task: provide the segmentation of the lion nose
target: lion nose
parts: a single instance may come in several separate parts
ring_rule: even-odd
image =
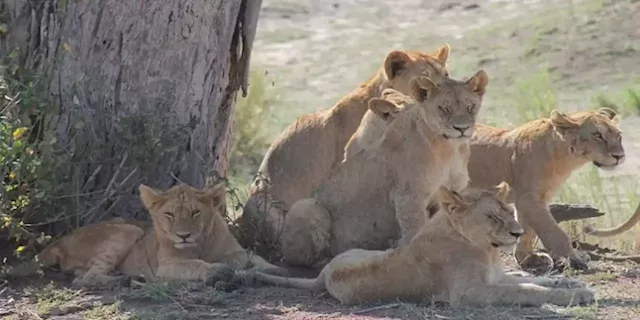
[[[515,237],[518,238],[524,234],[524,231],[523,230],[520,230],[516,231],[511,231],[510,234]]]
[[[187,232],[176,232],[176,234],[177,236],[185,241],[190,237],[191,233]]]
[[[463,134],[466,133],[464,132],[470,128],[470,125],[466,124],[455,124],[457,125],[453,125],[453,128],[459,131]]]
[[[620,163],[625,158],[625,154],[621,153],[611,153],[610,155],[614,158],[615,158],[618,163]]]

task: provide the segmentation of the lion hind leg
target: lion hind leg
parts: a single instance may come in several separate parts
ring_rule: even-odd
[[[309,267],[313,266],[316,262],[322,259],[330,248],[331,230],[331,220],[329,212],[313,198],[308,198],[297,201],[292,207],[290,211],[287,213],[281,238],[281,252],[287,264]]]

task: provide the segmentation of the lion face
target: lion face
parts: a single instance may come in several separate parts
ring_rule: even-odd
[[[196,246],[205,228],[213,222],[214,214],[220,214],[224,207],[225,184],[221,183],[213,187],[202,190],[199,190],[184,184],[175,186],[165,191],[159,191],[142,184],[139,188],[142,202],[148,210],[152,217],[156,231],[159,235],[171,241],[176,249],[182,249]]]
[[[440,208],[450,215],[454,224],[463,236],[475,244],[483,248],[498,248],[504,251],[510,251],[517,243],[519,237],[524,234],[524,229],[516,222],[514,206],[505,203],[511,190],[507,182],[503,182],[491,189],[468,188],[459,193],[451,191],[442,186],[439,193],[440,201]]]
[[[483,97],[488,83],[488,77],[485,71],[481,70],[465,82],[446,78],[442,78],[436,83],[430,78],[422,76],[411,79],[412,87],[411,96],[419,102],[421,116],[430,128],[447,139],[469,139],[474,131],[476,117],[481,106]]]
[[[621,131],[618,129],[619,119],[619,115],[614,110],[607,108],[601,108],[594,111],[579,112],[568,115],[553,110],[550,117],[553,124],[557,131],[562,135],[564,139],[570,142],[570,152],[574,155],[588,159],[596,166],[602,169],[612,169],[623,163],[625,159],[625,152],[622,143]]]
[[[446,44],[431,54],[427,54],[416,51],[393,51],[388,54],[384,62],[384,70],[387,81],[387,87],[392,88],[404,93],[410,92],[411,88],[409,84],[412,78],[418,76],[425,76],[437,81],[444,77],[448,77],[448,71],[446,67],[446,62],[450,53],[450,46]]]

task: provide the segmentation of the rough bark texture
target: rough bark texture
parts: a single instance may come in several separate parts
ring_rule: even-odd
[[[56,105],[56,112],[45,119],[49,126],[49,137],[56,137],[59,146],[73,155],[72,161],[77,164],[69,173],[70,185],[77,185],[77,192],[87,193],[100,190],[98,208],[86,207],[104,217],[107,210],[122,216],[135,216],[140,207],[135,190],[139,181],[160,188],[170,187],[178,180],[200,187],[216,178],[225,176],[236,94],[243,83],[256,22],[261,1],[190,0],[136,1],[104,0],[0,0],[0,18],[8,27],[8,33],[0,37],[0,50],[19,48],[20,65],[27,70],[37,70],[50,77],[49,93]]]

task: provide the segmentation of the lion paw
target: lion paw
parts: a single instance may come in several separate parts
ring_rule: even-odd
[[[593,289],[585,288],[577,288],[579,289],[574,289],[570,291],[571,299],[567,304],[571,303],[573,305],[579,305],[590,304],[594,302],[595,300],[595,292]]]
[[[586,284],[582,281],[577,279],[563,277],[561,278],[556,278],[551,285],[552,287],[557,288],[565,288],[569,289],[578,288],[585,288]]]
[[[569,261],[570,259],[570,266],[571,268],[580,270],[585,271],[589,269],[588,264],[588,258],[590,258],[586,255],[580,255],[578,251],[574,250],[570,256]]]
[[[232,280],[235,275],[235,270],[229,266],[225,265],[221,266],[215,268],[211,270],[205,281],[206,285],[215,285],[216,283],[221,281],[226,282]]]
[[[527,272],[531,273],[535,275],[541,275],[549,273],[553,269],[554,265],[554,261],[548,254],[541,252],[537,252],[528,256],[519,263],[522,269]]]

